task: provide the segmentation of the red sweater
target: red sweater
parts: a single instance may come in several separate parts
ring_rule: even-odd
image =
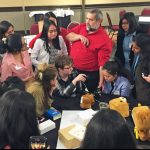
[[[99,67],[102,66],[109,60],[112,49],[112,42],[102,27],[99,28],[99,30],[91,34],[88,34],[86,30],[86,24],[84,23],[85,24],[80,24],[80,25],[72,29],[69,33],[72,32],[82,35],[88,38],[90,43],[88,47],[87,47],[79,41],[73,42],[71,48],[70,56],[73,58],[74,66],[76,68],[83,71],[95,71],[99,70]]]

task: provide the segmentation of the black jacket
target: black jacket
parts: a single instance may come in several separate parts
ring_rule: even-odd
[[[118,34],[117,41],[117,50],[115,55],[118,60],[119,58],[119,61],[123,64],[121,65],[125,66],[125,60],[123,48],[123,41],[125,36],[125,32],[124,32],[120,30]],[[131,49],[129,61],[130,63],[130,65],[131,67],[134,59],[134,54],[132,50],[133,49]]]
[[[7,49],[6,44],[4,44],[4,41],[0,40],[0,54],[2,54],[6,53]]]
[[[136,93],[137,101],[138,101],[143,105],[150,105],[150,83],[149,83],[143,79],[142,74],[143,72],[146,76],[147,73],[149,76],[150,72],[150,63],[147,68],[144,69],[142,65],[142,62],[140,62],[137,67],[136,72],[136,79],[135,83],[136,87]]]
[[[58,80],[57,88],[54,92],[54,96],[67,97],[76,97],[76,94],[81,93],[79,94],[83,94],[85,92],[85,88],[86,88],[84,84],[82,83],[84,82],[79,81],[76,86],[72,83],[73,79],[78,75],[77,71],[73,71],[72,74],[71,74],[66,82],[62,80],[60,76],[58,75],[57,81]]]

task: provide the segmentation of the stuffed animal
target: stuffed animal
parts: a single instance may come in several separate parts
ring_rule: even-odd
[[[86,94],[81,97],[80,107],[84,109],[90,109],[93,104],[94,104],[95,100],[94,99],[94,95],[89,93]]]
[[[113,110],[115,110],[120,113],[123,117],[129,117],[129,106],[126,99],[127,98],[121,97],[117,98],[116,98],[110,101],[109,102],[109,108]]]
[[[135,129],[134,132],[135,130],[136,139],[140,139],[142,141],[150,141],[150,108],[147,106],[143,106],[139,107],[135,107],[132,111],[132,117],[135,125]]]

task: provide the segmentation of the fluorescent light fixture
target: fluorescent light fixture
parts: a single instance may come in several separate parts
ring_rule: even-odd
[[[139,22],[140,22],[143,23],[141,22],[146,23],[150,23],[150,16],[139,16]]]

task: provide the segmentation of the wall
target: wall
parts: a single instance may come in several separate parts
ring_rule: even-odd
[[[129,3],[132,2],[130,3],[136,2],[140,2],[142,1],[140,0],[106,0],[108,1],[104,0],[86,0],[86,4],[97,4],[102,3],[100,4],[104,4],[108,3],[106,4],[113,3]],[[145,0],[143,1],[141,2],[150,2],[150,0]]]
[[[66,8],[71,7],[71,9],[75,11],[75,16],[72,16],[71,19],[76,21],[81,22],[82,15],[81,10],[81,6],[82,0],[70,0],[72,1],[65,0],[61,1],[63,0],[0,0],[0,21],[4,20],[8,20],[9,21],[15,26],[15,29],[16,31],[25,30],[25,31],[30,29],[31,24],[34,22],[34,18],[29,18],[29,12],[35,10],[35,7],[29,7],[32,6],[45,6],[43,7],[38,7],[38,9],[44,10],[46,7],[46,10],[52,10],[56,8],[54,7],[59,7],[60,9],[61,5]],[[106,12],[108,12],[110,14],[112,21],[113,24],[118,24],[119,20],[119,10],[124,9],[126,9],[126,11],[131,11],[135,13],[135,15],[140,15],[141,12],[143,8],[147,7],[150,8],[150,3],[143,5],[141,5],[142,3],[145,4],[139,0],[107,0],[107,4],[106,5],[106,0],[85,0],[87,5],[86,6],[86,13],[89,9],[88,5],[94,4],[94,7],[98,7],[103,13],[104,17],[103,24],[101,24],[105,26],[109,24],[108,23],[106,16]],[[128,2],[132,2],[131,3],[135,2],[139,2],[140,4],[141,6],[136,6],[136,4],[132,4],[132,6],[129,5]],[[112,4],[114,3],[118,3],[116,4],[122,3],[126,3],[127,4],[120,6]],[[24,8],[30,8],[29,11],[23,11],[24,6],[28,6]],[[5,9],[5,7],[9,7],[14,10],[12,10],[9,12],[6,11],[9,9]],[[19,7],[22,11],[18,10],[14,11],[15,7]],[[144,0],[144,2],[150,2],[150,0]],[[98,4],[97,6],[95,5]]]
[[[70,0],[72,1],[66,0],[0,0],[0,7],[9,7],[24,6],[22,5],[29,6],[39,6],[46,5],[44,6],[51,5],[80,5],[82,2],[82,0]],[[102,4],[117,3],[121,3],[136,2],[140,2],[142,1],[140,0],[106,0],[108,1],[104,0],[86,0],[86,4]],[[150,0],[145,0],[143,1],[141,2],[150,2]]]
[[[112,9],[106,8],[100,8],[101,12],[102,11],[104,19],[103,20],[102,26],[103,24],[103,26],[107,26],[108,25],[108,21],[106,16],[106,12],[108,12],[111,18],[112,22],[112,24],[118,24],[119,22],[119,11],[122,9],[124,9],[128,12],[134,12],[136,16],[137,15],[140,15],[143,8],[144,10],[144,8],[148,6],[141,6],[139,7],[124,7],[110,8]],[[80,22],[81,18],[81,14],[80,10],[75,10],[75,13],[76,15],[72,17],[72,20],[76,20],[76,21]],[[87,9],[86,11],[87,13],[89,9]]]

